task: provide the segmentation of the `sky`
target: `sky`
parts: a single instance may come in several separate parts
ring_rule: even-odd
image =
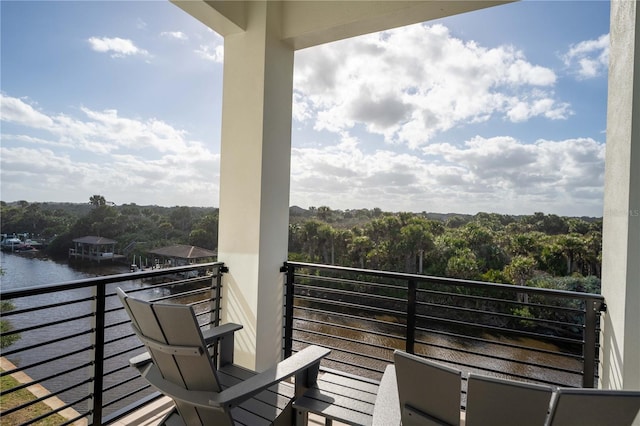
[[[296,51],[294,74],[290,205],[339,209],[380,208],[384,211],[526,214],[538,212],[568,216],[602,216],[604,173],[610,2],[606,1],[542,1],[528,0]],[[1,36],[0,65],[0,201],[86,202],[96,193],[116,204],[219,206],[220,135],[224,39],[168,1],[0,1]]]

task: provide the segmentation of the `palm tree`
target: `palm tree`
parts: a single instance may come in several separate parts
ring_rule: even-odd
[[[104,196],[100,195],[94,195],[90,197],[90,199],[89,203],[95,207],[102,206],[106,205],[106,200]]]

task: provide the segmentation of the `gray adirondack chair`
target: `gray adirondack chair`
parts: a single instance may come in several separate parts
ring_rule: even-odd
[[[401,422],[401,415],[396,372],[395,365],[391,364],[386,367],[379,385],[378,393],[376,396],[373,413],[372,426],[399,426]]]
[[[634,424],[634,418],[640,423],[640,391],[610,390],[578,388],[560,388],[556,392],[547,424],[551,426],[571,426],[575,425],[586,426],[601,426],[605,425],[626,426]]]
[[[539,426],[544,425],[550,406],[553,388],[548,386],[479,375],[470,372],[467,384],[467,397],[465,426]]]
[[[186,305],[147,302],[129,296],[121,289],[117,289],[118,294],[131,319],[133,329],[147,349],[148,353],[134,358],[130,362],[152,386],[173,399],[176,409],[167,416],[163,422],[166,426],[181,425],[193,426],[206,425],[292,425],[294,421],[291,405],[293,399],[302,395],[306,389],[316,381],[320,362],[331,351],[317,346],[308,347],[268,370],[258,374],[233,364],[233,333],[242,327],[236,324],[228,324],[208,330],[203,336],[193,309]],[[219,359],[215,363],[207,347],[208,343],[219,344]],[[295,386],[283,381],[295,375]]]
[[[447,425],[459,425],[461,413],[461,371],[402,351],[394,351],[394,359],[402,426]]]

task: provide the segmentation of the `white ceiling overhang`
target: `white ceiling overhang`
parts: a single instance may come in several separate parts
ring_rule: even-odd
[[[281,39],[297,50],[343,39],[445,17],[507,3],[512,1],[459,0],[421,1],[404,1],[398,0],[374,1],[360,0],[348,1],[284,0],[281,8],[282,18]],[[244,31],[247,26],[247,10],[252,1],[184,0],[170,0],[176,5],[224,37]]]

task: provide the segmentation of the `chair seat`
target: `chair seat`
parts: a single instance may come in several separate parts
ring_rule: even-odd
[[[268,389],[256,395],[249,400],[232,409],[232,414],[235,424],[239,425],[256,426],[271,424],[271,420],[279,417],[288,407],[295,393],[295,389],[292,384],[285,382],[279,382]],[[223,388],[225,389],[240,383],[257,374],[252,371],[233,364],[228,364],[218,369],[218,377]],[[293,420],[291,417],[283,423],[292,424]]]
[[[307,414],[312,413],[326,418],[329,423],[334,420],[343,424],[354,425],[363,425],[367,426],[372,424],[374,406],[380,382],[331,369],[321,368],[321,373],[315,385],[305,392],[304,396],[295,400],[293,406],[296,412],[296,424],[300,426],[307,424]]]

